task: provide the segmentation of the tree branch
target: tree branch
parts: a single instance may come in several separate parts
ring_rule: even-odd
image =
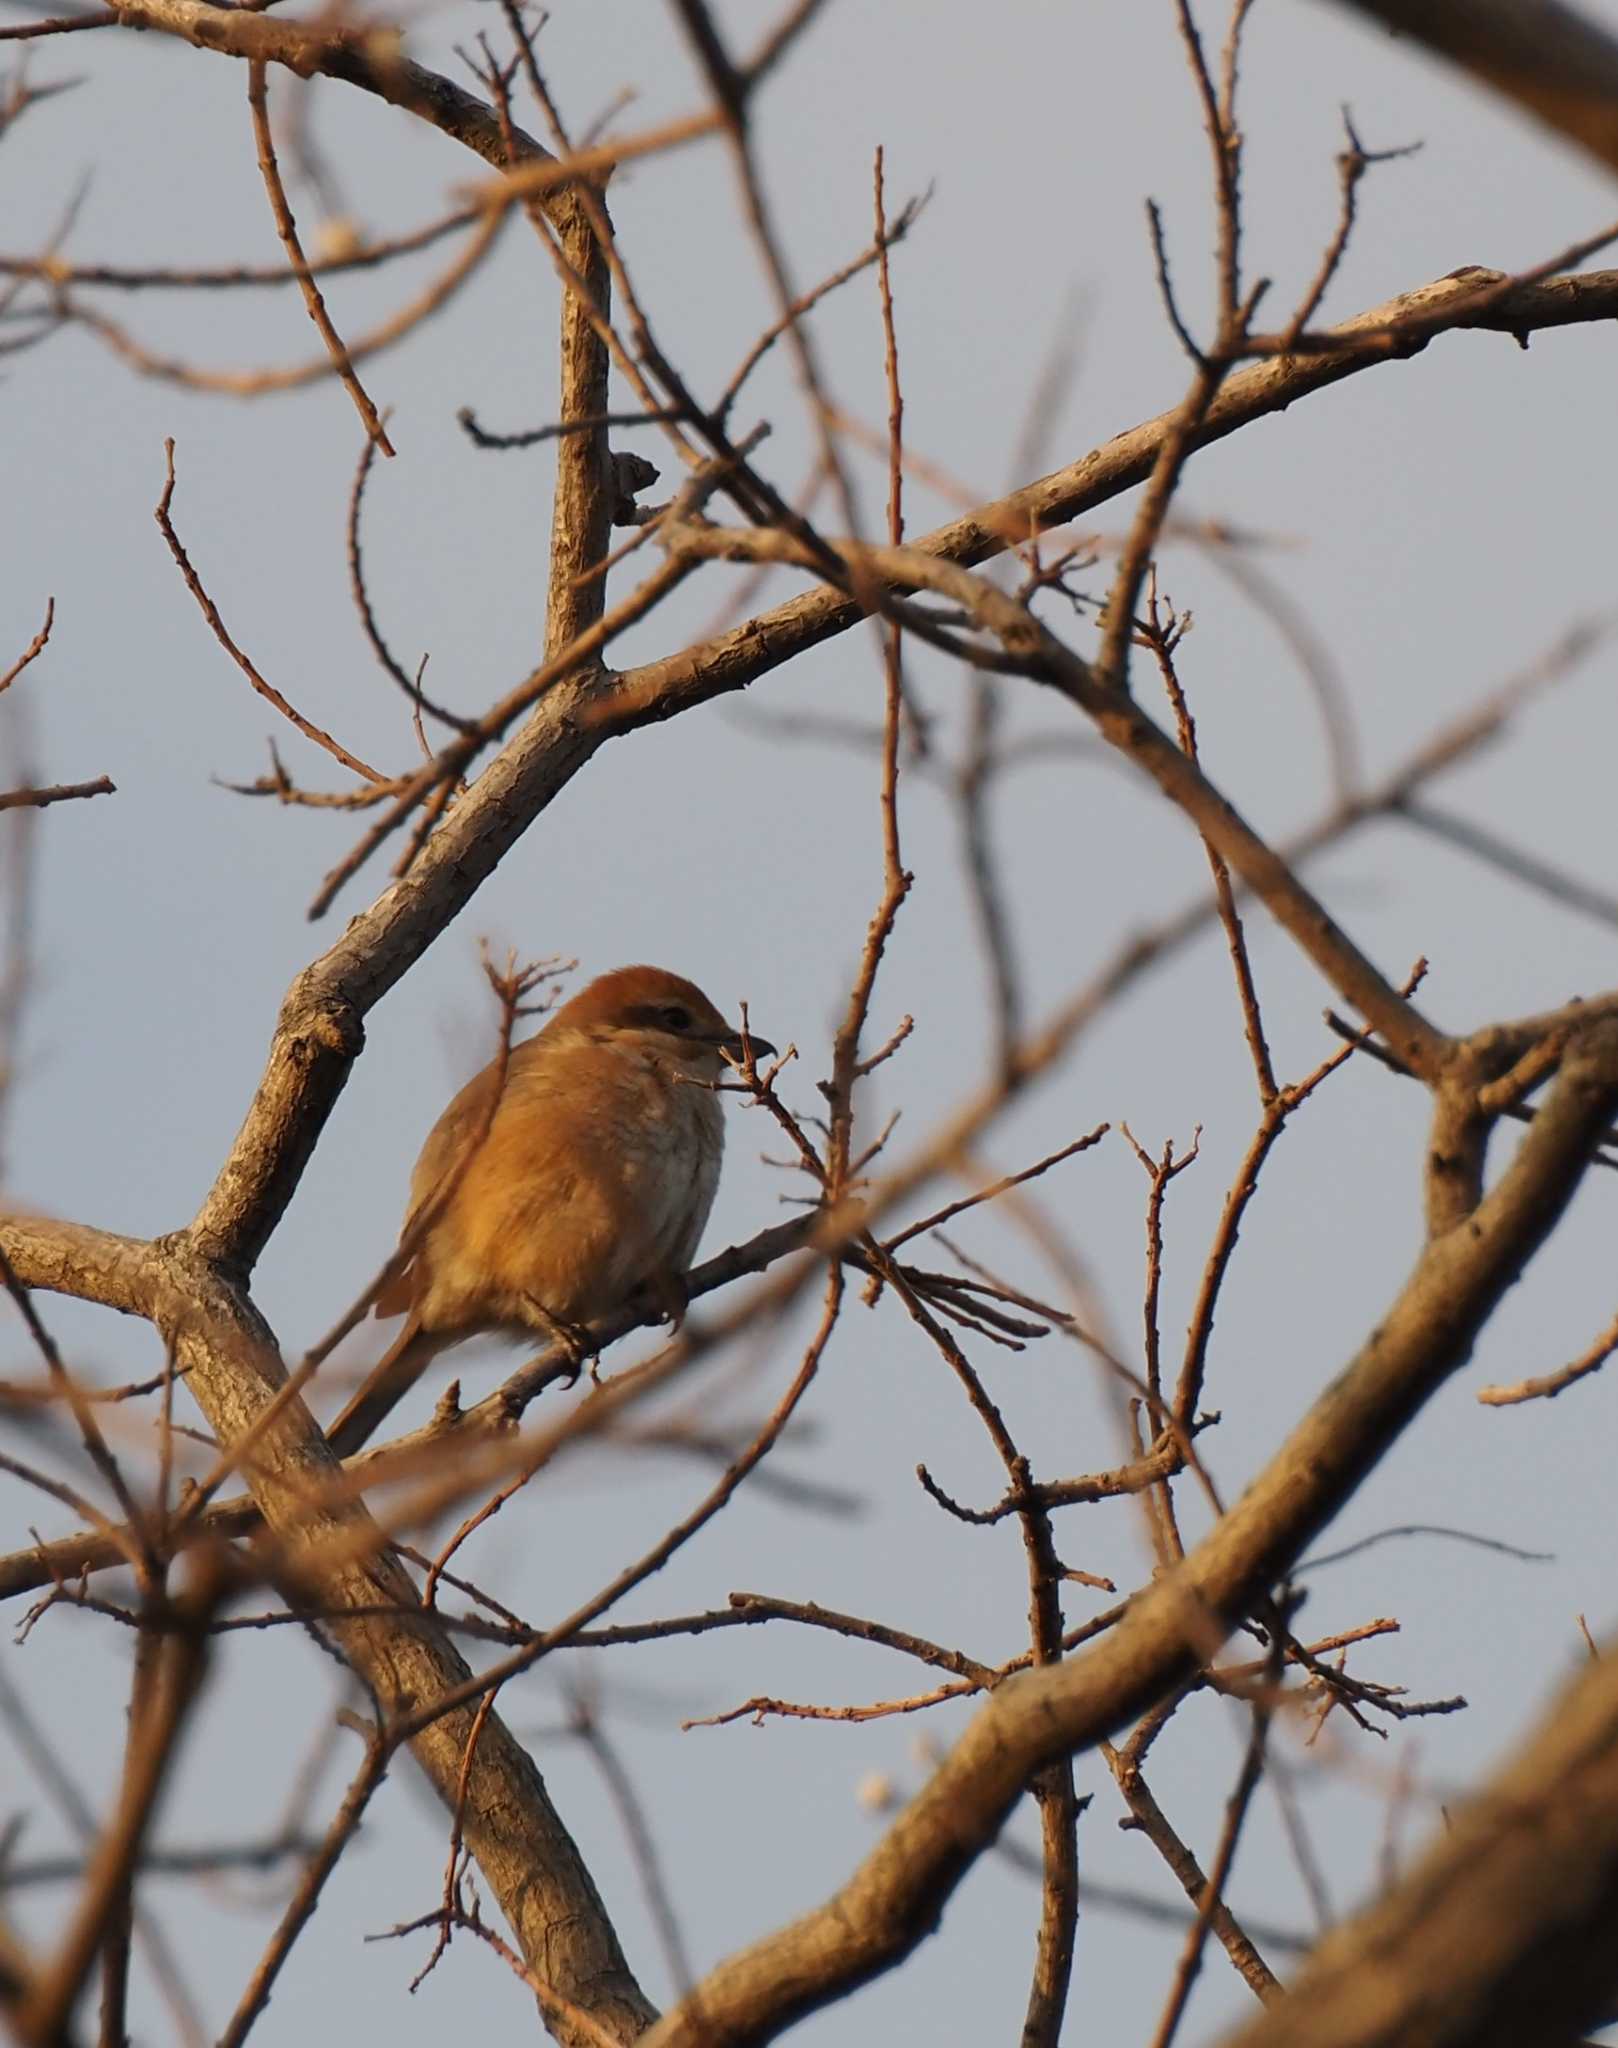
[[[823,1905],[718,1966],[647,2037],[646,2048],[724,2048],[769,2041],[789,2024],[901,1961],[934,1927],[958,1881],[996,1834],[1030,1777],[1047,1763],[1091,1745],[1192,1674],[1231,1626],[1292,1564],[1446,1379],[1466,1360],[1479,1329],[1568,1204],[1618,1098],[1618,1027],[1606,1022],[1569,1054],[1554,1090],[1505,1174],[1465,1225],[1429,1243],[1410,1279],[1355,1359],[1330,1385],[1247,1492],[1175,1571],[1156,1581],[1111,1632],[1082,1657],[1010,1680],[978,1711],[954,1750],[848,1882]]]
[[[1594,21],[1556,0],[1345,0],[1348,5],[1397,32],[1411,36],[1517,104],[1609,166],[1618,169],[1618,41]]]

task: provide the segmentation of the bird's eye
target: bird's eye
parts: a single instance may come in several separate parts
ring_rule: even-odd
[[[660,1012],[660,1021],[669,1029],[676,1032],[690,1031],[693,1021],[690,1013],[684,1006],[674,1005],[663,1008]]]

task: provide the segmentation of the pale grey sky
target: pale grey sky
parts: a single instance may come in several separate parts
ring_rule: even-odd
[[[360,430],[336,386],[243,402],[138,379],[81,329],[8,362],[0,390],[0,667],[57,602],[53,644],[0,711],[32,718],[41,781],[112,774],[120,793],[42,816],[38,995],[5,1139],[8,1198],[142,1235],[190,1217],[244,1112],[286,983],[384,880],[372,867],[319,928],[303,912],[353,822],[246,801],[216,785],[259,775],[271,733],[300,779],[335,787],[326,762],[273,721],[211,639],[152,525],[167,434],[178,441],[175,521],[234,632],[297,704],[385,766],[411,754],[400,698],[373,668],[346,597],[341,523]],[[1045,468],[1176,402],[1186,373],[1157,301],[1142,206],[1158,199],[1187,312],[1212,306],[1207,154],[1167,5],[832,3],[758,108],[758,146],[795,280],[805,286],[869,240],[872,149],[885,146],[890,201],[933,190],[893,269],[910,444],[984,497],[1000,489],[1058,322],[1080,323],[1079,372],[1048,427]],[[872,760],[749,727],[754,711],[875,717],[881,677],[869,635],[851,634],[725,704],[611,745],[567,791],[369,1026],[369,1045],[257,1280],[257,1296],[289,1351],[316,1339],[392,1243],[413,1154],[444,1099],[492,1045],[474,943],[676,967],[804,1056],[786,1091],[807,1112],[879,879]],[[1611,334],[1580,328],[1535,339],[1452,335],[1197,457],[1183,507],[1276,537],[1265,557],[1333,654],[1373,773],[1613,598]],[[1283,1744],[1341,1911],[1375,1874],[1401,1772],[1404,1839],[1504,1746],[1612,1614],[1611,1383],[1533,1409],[1481,1409],[1475,1388],[1560,1364],[1610,1316],[1611,1188],[1597,1185],[1504,1308],[1473,1365],[1413,1429],[1330,1534],[1331,1545],[1393,1524],[1442,1521],[1554,1557],[1534,1565],[1431,1541],[1381,1546],[1313,1583],[1310,1633],[1396,1613],[1404,1633],[1356,1657],[1358,1671],[1473,1705],[1377,1742],[1333,1721],[1315,1749]],[[553,1664],[502,1699],[596,1875],[647,1988],[670,1991],[620,1830],[589,1758],[557,1734],[565,1676],[598,1686],[654,1826],[698,1969],[823,1897],[874,1838],[855,1788],[873,1770],[915,1783],[917,1739],[949,1740],[967,1710],[871,1722],[678,1728],[756,1693],[837,1702],[908,1693],[916,1674],[882,1653],[780,1628]],[[1526,267],[1618,215],[1611,181],[1430,61],[1327,6],[1259,0],[1245,65],[1247,261],[1289,308],[1334,221],[1342,103],[1369,148],[1424,145],[1362,188],[1360,229],[1325,310],[1339,318],[1468,263]],[[462,299],[365,373],[400,452],[373,477],[365,530],[372,589],[393,646],[442,699],[475,709],[531,666],[543,601],[549,460],[471,449],[455,410],[512,430],[553,416],[555,282],[517,228]],[[746,1494],[625,1609],[625,1618],[718,1605],[735,1588],[847,1607],[995,1659],[1021,1647],[1025,1596],[1019,1538],[945,1520],[916,1487],[918,1459],[959,1499],[996,1498],[998,1466],[939,1362],[897,1316],[851,1311],[811,1406],[818,1439],[781,1460],[858,1493],[860,1514],[806,1517]],[[1233,1495],[1361,1339],[1415,1256],[1423,1100],[1368,1062],[1340,1075],[1280,1146],[1246,1231],[1215,1336],[1206,1456]],[[20,122],[0,155],[6,252],[39,246],[83,171],[93,173],[69,255],[135,264],[275,260],[238,66],[162,39],[101,33],[35,47],[30,78],[83,82]],[[1204,1153],[1173,1193],[1162,1327],[1175,1340],[1256,1106],[1227,972],[1207,940],[1148,977],[994,1137],[993,1161],[1013,1168],[1106,1119]],[[437,1898],[445,1823],[402,1763],[280,1983],[258,2039],[440,2041],[448,2023],[531,2035],[527,1994],[467,1941],[409,1998],[427,1943],[361,1944]],[[1612,934],[1393,827],[1377,827],[1312,871],[1327,900],[1390,973],[1430,956],[1429,1013],[1449,1027],[1527,1011],[1612,982]],[[1205,881],[1197,842],[1113,761],[1051,754],[1006,783],[997,816],[1036,1013]],[[1290,655],[1201,552],[1168,550],[1163,585],[1198,621],[1182,656],[1211,774],[1275,837],[1313,816],[1328,794],[1319,722]],[[612,197],[623,249],[665,346],[707,392],[721,388],[771,303],[713,141],[623,171]],[[907,860],[919,873],[877,995],[875,1031],[915,1013],[915,1039],[871,1093],[913,1143],[973,1085],[986,1037],[951,812],[918,776],[903,798]],[[158,1832],[186,1844],[268,1829],[338,1682],[315,1646],[280,1631],[231,1638]],[[1615,655],[1611,648],[1441,789],[1444,800],[1601,886],[1610,878]],[[908,1968],[797,2031],[804,2042],[1004,2040],[1021,2024],[1038,1890],[989,1855]],[[475,1574],[536,1621],[565,1613],[685,1510],[709,1481],[700,1468],[584,1455],[510,1506],[480,1543]],[[632,126],[691,110],[701,91],[666,9],[652,0],[555,0],[541,54],[577,126],[632,87]],[[351,211],[379,235],[441,210],[479,167],[398,113],[330,84],[300,89]],[[116,1782],[128,1644],[103,1621],[58,1611],[0,1661],[97,1797]],[[301,361],[317,348],[295,293],[123,296],[107,308],[152,347],[220,368]],[[1139,1329],[1144,1180],[1119,1137],[1043,1185],[1131,1345]],[[1103,1466],[1117,1447],[1088,1362],[1055,1340],[982,1363],[1043,1473]],[[1069,2038],[1139,2039],[1178,1937],[1098,1909],[1082,1919]],[[265,1937],[260,1880],[158,1893],[211,2027],[223,2021]],[[1221,1702],[1199,1700],[1161,1748],[1153,1786],[1181,1830],[1207,1855],[1245,1730]],[[1254,954],[1283,1074],[1317,1063],[1328,991],[1273,928],[1254,918]],[[830,390],[854,414],[881,417],[880,331],[868,278],[814,316]],[[1083,1868],[1098,1882],[1174,1894],[1094,1758],[1081,1761]],[[759,1116],[737,1109],[710,1250],[775,1220],[783,1187]],[[1307,1933],[1310,1907],[1269,1802],[1260,1805],[1231,1891],[1238,1908]],[[782,352],[750,387],[738,424],[773,423],[761,461],[795,492],[813,448]],[[123,1380],[157,1365],[151,1332],[49,1300],[45,1317],[84,1367]],[[1146,1554],[1137,1517],[1089,1509],[1059,1529],[1068,1561],[1133,1584]],[[786,1343],[696,1384],[697,1412],[760,1415],[794,1362]],[[730,587],[717,569],[622,645],[626,663],[698,631]],[[474,0],[417,15],[409,48],[442,69],[498,15]],[[65,1839],[0,1735],[0,1818],[28,1809],[23,1858]],[[1211,1953],[1185,2039],[1211,2040],[1249,1996]],[[350,334],[399,301],[395,278],[343,280],[331,302]],[[982,1218],[967,1244],[1052,1290],[1020,1239]],[[950,732],[961,679],[920,654],[917,687]],[[1061,706],[1007,692],[1015,733],[1069,733]],[[67,1526],[44,1502],[7,1491],[9,1538]],[[313,1809],[323,1826],[359,1749],[342,1736]],[[138,2038],[173,2037],[142,1975]],[[43,1936],[62,1895],[31,1894],[17,1917]],[[913,530],[955,508],[914,486]],[[880,469],[860,464],[866,516],[880,512]],[[13,1323],[0,1371],[29,1369]],[[724,10],[743,41],[762,11]]]

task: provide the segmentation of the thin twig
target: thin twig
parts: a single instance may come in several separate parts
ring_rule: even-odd
[[[379,444],[375,436],[368,433],[363,443],[348,501],[346,525],[346,548],[350,590],[363,630],[379,664],[410,700],[418,718],[423,711],[459,733],[468,731],[470,722],[426,697],[419,679],[408,676],[395,659],[380,630],[370,598],[364,570],[360,536],[362,503]],[[278,787],[276,792],[286,800],[288,789]]]
[[[0,793],[0,811],[25,808],[42,808],[59,802],[90,798],[98,795],[116,793],[116,785],[105,774],[93,780],[79,783],[26,788]]]
[[[386,778],[300,714],[262,675],[230,635],[219,612],[204,587],[172,523],[169,511],[176,486],[174,439],[165,438],[166,478],[154,515],[186,584],[216,637],[237,664],[255,690],[303,734],[364,780],[381,784]]]
[[[1569,1387],[1599,1369],[1618,1347],[1618,1317],[1615,1317],[1596,1340],[1580,1357],[1553,1373],[1533,1378],[1527,1378],[1510,1385],[1491,1385],[1479,1391],[1476,1399],[1487,1405],[1502,1407],[1536,1399],[1554,1399]]]
[[[276,228],[305,301],[312,322],[325,344],[337,376],[348,391],[368,435],[381,453],[391,457],[395,452],[375,407],[361,384],[351,358],[328,313],[322,293],[301,248],[294,219],[280,175],[268,115],[265,62],[255,59],[248,63],[248,95],[260,171],[264,181]]]
[[[48,597],[43,624],[28,646],[10,667],[0,674],[0,694],[4,693],[29,664],[41,654],[49,641],[54,621],[54,597]]]

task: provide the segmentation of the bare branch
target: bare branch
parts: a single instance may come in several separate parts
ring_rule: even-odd
[[[1033,1770],[1092,1742],[1174,1686],[1201,1661],[1208,1633],[1219,1633],[1303,1548],[1464,1356],[1500,1294],[1556,1222],[1587,1166],[1591,1143],[1618,1102],[1618,1032],[1600,1026],[1577,1058],[1565,1063],[1553,1094],[1512,1163],[1464,1228],[1432,1242],[1369,1342],[1311,1410],[1270,1464],[1181,1568],[1158,1581],[1087,1655],[998,1689],[930,1781],[846,1885],[820,1908],[720,1965],[647,2035],[647,2048],[673,2048],[731,2038],[771,2039],[784,2024],[902,1959],[929,1929],[975,1853],[993,1837]]]
[[[1618,41],[1595,21],[1560,0],[1432,0],[1346,0],[1360,12],[1423,43],[1530,112],[1610,167],[1618,168]]]
[[[259,163],[277,229],[293,273],[299,284],[311,319],[326,346],[336,374],[349,392],[370,440],[382,454],[391,457],[395,452],[374,406],[360,382],[351,357],[330,317],[322,294],[302,250],[295,223],[280,174],[269,122],[265,62],[250,60],[248,68],[248,97]]]

